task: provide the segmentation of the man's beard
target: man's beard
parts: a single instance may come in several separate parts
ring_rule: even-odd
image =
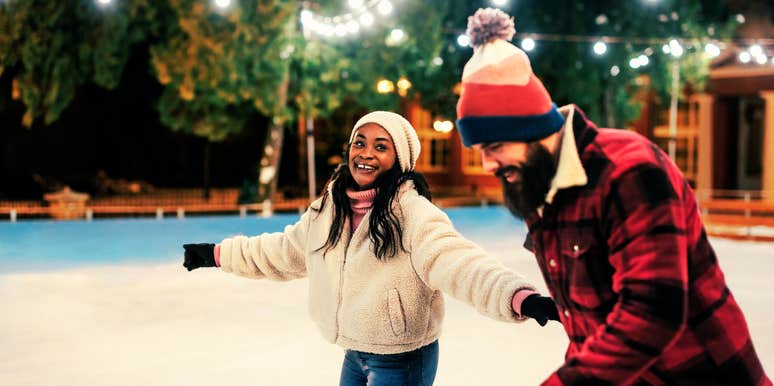
[[[554,157],[545,146],[538,142],[533,142],[528,145],[526,161],[518,166],[510,165],[501,167],[494,174],[501,179],[505,205],[513,215],[521,219],[534,212],[545,203],[545,199],[549,189],[556,170],[556,161]],[[515,182],[508,182],[504,174],[510,171],[516,172],[520,176]]]

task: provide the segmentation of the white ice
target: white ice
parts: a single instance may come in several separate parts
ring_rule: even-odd
[[[306,314],[306,279],[287,283],[247,280],[212,269],[201,269],[188,274],[179,264],[110,266],[55,272],[0,275],[0,384],[6,386],[36,385],[184,386],[207,385],[337,385],[343,350],[323,340]],[[568,339],[557,322],[542,328],[535,323],[511,324],[492,321],[476,313],[471,307],[448,298],[436,385],[537,385],[561,364]],[[746,315],[756,349],[769,375],[774,374],[774,244],[713,240],[730,287]],[[480,240],[486,249],[545,289],[533,258],[512,240]]]

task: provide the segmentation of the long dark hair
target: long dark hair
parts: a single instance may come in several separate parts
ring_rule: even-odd
[[[379,260],[396,256],[399,247],[404,253],[406,250],[403,244],[403,230],[396,215],[391,209],[394,198],[400,185],[408,180],[413,180],[417,192],[428,199],[432,199],[430,189],[424,176],[420,173],[412,171],[403,173],[397,161],[394,166],[376,179],[373,186],[378,189],[374,199],[369,220],[369,237],[374,246],[375,255]],[[330,194],[326,188],[319,211],[323,209],[330,195],[333,202],[334,218],[325,244],[317,250],[325,249],[325,253],[336,245],[340,240],[346,219],[352,217],[352,211],[349,198],[346,194],[346,188],[356,189],[357,185],[351,175],[348,165],[345,163],[338,166],[326,185],[333,184]]]

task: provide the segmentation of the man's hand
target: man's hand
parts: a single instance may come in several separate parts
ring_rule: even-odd
[[[214,255],[214,250],[215,244],[203,243],[197,244],[184,244],[183,247],[185,251],[184,256],[184,261],[183,266],[189,271],[202,267],[215,267],[216,265]]]
[[[546,324],[548,320],[552,320],[559,321],[559,314],[555,302],[549,297],[540,296],[539,294],[533,294],[524,299],[521,305],[521,315],[535,319],[542,327]]]

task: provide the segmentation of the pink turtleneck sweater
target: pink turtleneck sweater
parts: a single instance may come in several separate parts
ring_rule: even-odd
[[[371,210],[376,194],[376,188],[362,191],[356,191],[349,189],[345,191],[350,200],[350,204],[353,214],[351,224],[351,229],[352,234],[356,230],[366,213]]]

